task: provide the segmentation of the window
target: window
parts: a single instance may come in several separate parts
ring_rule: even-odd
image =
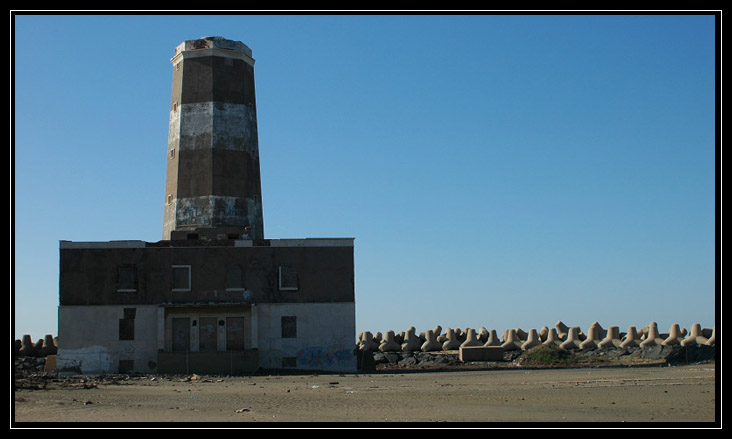
[[[296,316],[281,316],[281,338],[297,338],[297,325]]]
[[[174,159],[175,157],[175,150],[176,149],[172,148],[170,150],[170,159]]]
[[[282,291],[297,291],[299,286],[298,275],[294,267],[287,265],[281,265],[279,268],[279,289]]]
[[[244,284],[243,270],[240,266],[236,265],[231,267],[227,272],[226,279],[226,291],[240,291],[245,289]]]
[[[135,308],[124,308],[123,318],[119,320],[119,340],[134,340],[134,325],[136,310]]]
[[[191,291],[191,265],[172,265],[172,291]]]
[[[118,267],[117,272],[116,286],[117,292],[137,292],[137,273],[135,265],[124,265]]]

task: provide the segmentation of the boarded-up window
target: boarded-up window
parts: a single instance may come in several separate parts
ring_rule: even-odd
[[[239,351],[245,349],[245,336],[246,334],[245,321],[244,317],[226,317],[226,349],[232,351]]]
[[[125,265],[127,266],[119,266],[117,272],[117,276],[116,283],[118,292],[133,292],[137,291],[137,274],[135,266]]]
[[[134,319],[124,318],[119,320],[119,340],[134,340]]]
[[[217,317],[201,317],[199,320],[199,352],[213,352],[217,350]]]
[[[279,289],[282,291],[297,291],[299,286],[298,274],[296,270],[293,266],[289,265],[281,265],[279,268]]]
[[[172,328],[172,350],[175,352],[184,352],[190,350],[190,318],[172,318],[171,324]]]
[[[123,308],[123,318],[119,320],[119,340],[134,340],[134,325],[136,310],[135,308]]]
[[[191,291],[191,267],[188,265],[174,265],[172,268],[172,291]]]
[[[297,327],[296,316],[281,316],[281,328],[282,338],[297,338]]]

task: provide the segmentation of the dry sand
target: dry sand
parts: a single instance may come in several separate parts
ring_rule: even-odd
[[[397,372],[362,374],[295,374],[245,377],[137,377],[116,381],[84,381],[84,376],[47,382],[45,390],[21,389],[14,390],[14,427],[24,427],[23,423],[128,422],[182,423],[187,422],[301,423],[346,422],[363,427],[372,423],[415,422],[493,423],[508,422],[641,422],[646,423],[683,422],[715,422],[715,363],[682,366],[567,369],[543,369]],[[72,423],[60,427],[75,427]]]

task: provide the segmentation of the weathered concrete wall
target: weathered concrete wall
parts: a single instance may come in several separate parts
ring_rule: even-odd
[[[87,305],[185,303],[261,303],[354,302],[354,268],[353,239],[307,240],[269,240],[255,246],[252,241],[227,241],[225,246],[214,246],[193,242],[175,242],[145,243],[140,241],[99,243],[84,243],[62,242],[60,252],[60,305]],[[191,291],[172,291],[172,268],[175,264],[191,266]],[[137,275],[136,291],[118,291],[117,284],[118,269],[121,265],[135,267]],[[282,291],[279,287],[279,266],[294,266],[299,283],[297,291]],[[245,291],[227,291],[227,274],[233,267],[241,267]]]
[[[355,303],[303,304],[288,303],[290,304],[258,304],[258,325],[261,367],[276,369],[287,368],[332,371],[356,371],[356,358],[354,354],[353,337],[355,330]],[[295,336],[291,338],[283,336],[283,318],[295,317],[295,334],[285,334]]]
[[[166,309],[158,306],[143,306],[135,308],[134,340],[120,340],[120,319],[125,316],[125,306],[59,306],[60,345],[57,360],[59,372],[79,373],[155,372],[176,373],[229,373],[228,369],[253,371],[252,361],[259,361],[258,367],[268,369],[290,368],[294,369],[351,372],[356,370],[356,359],[352,342],[355,329],[355,303],[299,304],[262,304],[246,309],[242,307],[180,308]],[[218,344],[212,352],[198,352],[198,331],[203,317],[214,317],[217,322],[232,316],[244,316],[251,328],[248,332],[243,351],[231,353],[227,351],[225,325],[219,326]],[[171,320],[175,317],[187,317],[199,323],[190,330],[190,351],[172,352]],[[287,329],[283,329],[283,317],[292,325]]]
[[[120,340],[120,320],[129,316],[129,306],[109,306],[60,306],[58,315],[59,321],[59,343],[57,355],[57,367],[60,372],[95,373],[114,373],[122,371],[147,373],[156,371],[158,346],[158,306],[134,306],[134,336],[132,340]]]

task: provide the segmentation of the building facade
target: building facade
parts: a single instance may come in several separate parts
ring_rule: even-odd
[[[199,373],[244,374],[260,369],[281,369],[355,371],[355,335],[354,238],[264,239],[261,191],[251,51],[241,43],[213,36],[185,42],[178,46],[173,60],[173,81],[162,241],[155,242],[136,241],[84,242],[60,241],[60,254],[58,371],[76,373]]]

